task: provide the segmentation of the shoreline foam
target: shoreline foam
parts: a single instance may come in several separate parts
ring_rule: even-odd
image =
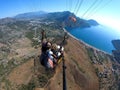
[[[69,36],[70,36],[78,41],[88,47],[92,48],[96,50],[104,53],[110,55],[112,55],[112,52],[111,54],[102,50],[99,49],[91,45],[90,45],[82,40],[77,38],[71,34],[64,28],[63,27],[64,32],[67,32]]]

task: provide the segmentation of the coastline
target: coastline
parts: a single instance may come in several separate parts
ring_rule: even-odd
[[[111,54],[102,50],[99,49],[93,46],[88,44],[82,40],[81,40],[77,38],[71,34],[64,28],[63,27],[64,32],[67,32],[69,36],[70,36],[78,41],[88,47],[91,48],[95,49],[96,51],[104,53],[108,55],[112,55],[112,52]]]

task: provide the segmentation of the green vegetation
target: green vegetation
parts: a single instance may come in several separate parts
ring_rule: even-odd
[[[35,86],[36,85],[32,82],[31,82],[26,85],[22,84],[19,88],[18,90],[34,90]]]
[[[95,68],[96,75],[99,77],[98,75],[99,73],[99,69],[97,68]]]
[[[4,75],[4,69],[5,69],[3,65],[4,64],[0,65],[0,76]]]
[[[93,64],[97,63],[102,64],[103,62],[106,63],[104,62],[108,63],[108,56],[103,54],[101,51],[100,54],[97,50],[94,54],[94,50],[91,48],[86,48],[87,50],[88,55],[90,59]]]
[[[6,90],[10,90],[11,86],[11,84],[9,80],[5,79],[5,86]]]
[[[39,24],[35,23],[33,23],[30,21],[19,21],[18,19],[18,21],[7,23],[6,24],[2,26],[4,30],[2,31],[0,26],[0,38],[1,36],[0,43],[2,43],[6,45],[0,48],[0,50],[1,55],[0,56],[0,81],[1,81],[6,84],[5,89],[8,90],[13,90],[11,89],[15,86],[12,87],[9,81],[7,83],[7,79],[6,78],[13,69],[29,60],[35,56],[33,55],[21,57],[12,57],[10,53],[13,50],[13,52],[15,47],[16,49],[17,45],[16,43],[14,47],[14,43],[15,43],[22,38],[26,37],[31,40],[31,45],[34,47],[40,44],[38,41],[40,38],[41,40],[41,31],[42,29],[45,30],[47,37],[47,39],[53,41],[51,42],[55,42],[62,41],[63,40],[63,36],[64,34],[63,30],[59,29],[58,26],[55,26],[54,28],[55,23],[54,25],[53,23],[49,25],[45,23],[44,22]],[[41,74],[43,75],[38,75],[37,80],[38,82],[39,80],[39,85],[37,86],[43,87],[53,75],[55,73],[52,71],[48,71],[43,73]],[[33,90],[36,84],[35,85],[34,79],[33,81],[26,85],[22,85],[18,86],[19,88],[19,90]],[[36,29],[36,36],[34,36],[35,32]],[[11,59],[10,60],[8,59],[9,55]],[[6,34],[3,37],[3,35],[5,32]],[[33,39],[35,38],[39,39],[37,40]],[[13,55],[14,53],[14,52],[12,53]],[[17,56],[19,56],[18,54]],[[13,45],[13,48],[12,47]]]
[[[22,64],[29,60],[29,59],[33,57],[29,57],[25,58],[21,58],[23,59],[17,58],[21,60],[17,60],[20,62],[16,63],[17,61],[16,62],[17,57],[16,59],[13,58],[7,62],[1,63],[0,66],[0,79],[4,80],[4,79],[11,71],[12,69],[13,71],[13,68],[17,67],[17,66]]]
[[[46,36],[48,40],[52,41],[52,43],[55,43],[59,41],[62,41],[63,39],[64,32],[63,31],[58,29],[59,30],[54,30],[56,29],[52,26],[46,25],[44,25],[40,28],[36,26],[36,37],[35,35],[34,37],[35,31],[34,29],[35,27],[31,27],[29,31],[25,33],[27,34],[25,36],[31,40],[32,41],[31,45],[32,43],[32,46],[36,46],[40,44],[40,43],[37,41],[41,39],[41,31],[44,30],[45,30]],[[33,39],[35,38],[38,40]]]
[[[34,34],[34,32],[32,31],[30,31],[26,33],[26,37],[30,39],[31,40],[33,40]]]
[[[34,32],[32,31],[30,31],[26,33],[26,37],[32,41],[31,45],[34,47],[34,46],[39,45],[39,42],[38,41],[33,39],[34,37]]]
[[[0,77],[1,77],[8,74],[12,69],[16,67],[15,63],[14,65],[14,60],[11,60],[5,63],[1,63],[0,66]]]
[[[4,33],[0,30],[0,38],[3,38]]]
[[[13,58],[6,63],[1,63],[0,66],[0,79],[1,83],[5,83],[5,88],[4,86],[5,90],[14,90],[12,89],[14,86],[13,87],[11,83],[7,78],[7,77],[12,70],[18,66],[28,61],[29,60],[31,60],[29,59],[34,57],[29,57],[25,58],[21,58],[23,59],[17,58],[21,60],[17,60],[21,62],[18,62],[16,61],[17,57],[16,59]],[[22,90],[33,90],[34,84],[32,83],[27,84],[29,85],[24,85],[19,89]],[[18,77],[19,77],[19,76],[18,75]]]
[[[42,75],[38,77],[40,87],[44,87],[48,81],[48,77],[46,75]]]
[[[4,46],[0,48],[1,51],[8,53],[10,53],[10,48],[8,47],[4,47]]]
[[[106,60],[104,56],[100,54],[98,54],[99,62],[102,63]]]
[[[93,56],[94,58],[94,50],[91,48],[87,48],[87,49],[88,54],[90,58],[91,60]]]
[[[92,48],[86,48],[88,55],[91,61],[91,63],[94,63],[95,60],[97,60],[95,56],[94,51]]]
[[[12,29],[20,30],[27,29],[27,24],[30,22],[26,21],[15,21],[17,22],[9,23],[8,22],[7,26]]]
[[[114,73],[116,81],[119,81],[119,77],[118,73]]]

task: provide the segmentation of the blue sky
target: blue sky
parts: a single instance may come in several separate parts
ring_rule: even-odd
[[[120,0],[97,0],[98,1],[91,7],[91,6],[96,0],[84,0],[83,1],[79,9],[78,13],[76,13],[74,12],[78,9],[76,8],[75,10],[75,4],[76,6],[78,2],[78,0],[4,0],[0,0],[0,18],[8,17],[17,15],[18,14],[27,12],[40,11],[54,12],[59,11],[64,11],[68,10],[75,13],[78,16],[86,19],[90,19],[91,18],[97,20],[99,23],[107,25],[112,27],[118,30],[120,30],[119,25],[120,27],[120,10],[119,12],[120,6]],[[86,10],[90,11],[88,12],[85,15]],[[92,8],[90,9],[88,9],[90,7]],[[82,0],[79,0],[80,1],[82,1]]]

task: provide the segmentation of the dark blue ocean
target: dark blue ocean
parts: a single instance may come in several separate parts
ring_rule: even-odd
[[[113,52],[111,51],[115,49],[111,42],[111,41],[116,39],[120,39],[120,30],[119,32],[116,30],[100,25],[98,26],[93,26],[89,28],[73,28],[75,29],[68,27],[66,29],[67,31],[74,36],[79,39],[83,41],[92,46],[104,51],[111,54]]]

